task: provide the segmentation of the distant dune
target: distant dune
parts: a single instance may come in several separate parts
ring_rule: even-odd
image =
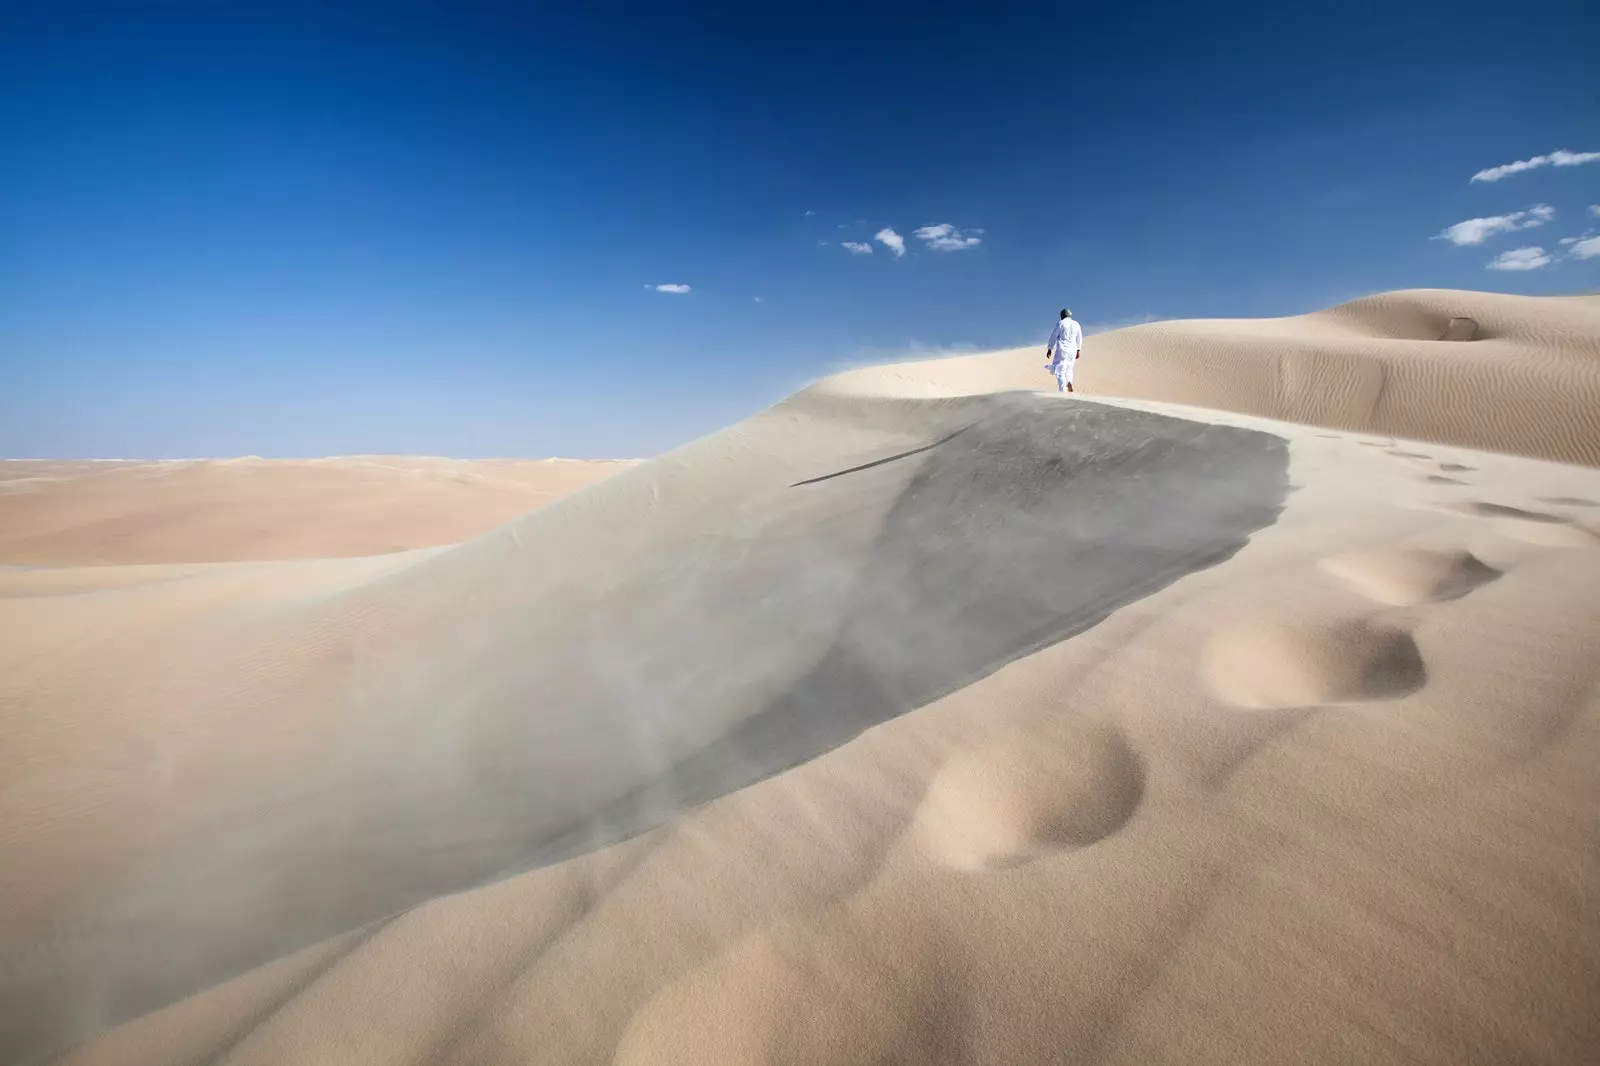
[[[421,457],[360,456],[307,460],[253,458],[159,461],[0,461],[0,564],[62,565],[260,560],[368,555],[453,543],[498,525],[631,465],[625,462],[496,460],[468,461]]]
[[[725,430],[628,469],[409,460],[5,468],[0,488],[0,562],[62,564],[0,571],[0,1060],[83,1064],[490,1063],[1589,1062],[1600,1037],[1600,299],[1395,293],[1288,320],[1150,324],[1088,338],[1077,397],[1056,397],[1039,348],[850,371]]]

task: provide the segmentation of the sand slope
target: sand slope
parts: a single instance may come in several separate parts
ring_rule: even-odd
[[[7,1060],[106,1063],[1241,1062],[1581,1062],[1600,1038],[1600,574],[1600,470],[1482,451],[1392,442],[1193,408],[990,394],[1020,379],[1020,356],[1005,354],[842,374],[740,424],[458,545],[375,558],[0,573],[0,1037]]]
[[[1165,401],[1348,430],[1494,450],[1568,462],[1600,464],[1600,296],[1535,297],[1443,290],[1415,290],[1367,297],[1324,311],[1281,319],[1156,322],[1089,337],[1077,374],[1083,393]],[[955,360],[895,365],[861,372],[878,387],[921,393],[1043,387],[1043,338],[1037,347]]]
[[[628,467],[626,462],[491,460],[465,461],[423,457],[357,456],[310,460],[231,459],[161,461],[0,461],[0,563],[45,566],[255,560],[356,556],[453,543],[492,527]]]
[[[19,575],[0,615],[84,643],[121,665],[113,698],[97,674],[66,680],[19,661],[17,701],[41,702],[31,677],[46,676],[55,706],[44,736],[21,730],[11,753],[35,811],[61,821],[8,843],[20,869],[50,868],[18,886],[0,932],[34,924],[12,947],[35,963],[1,985],[21,1030],[63,1023],[48,1008],[111,986],[99,1009],[113,1015],[154,1008],[255,963],[455,889],[590,850],[805,759],[1099,619],[1186,572],[1230,555],[1276,516],[1286,489],[1287,447],[1272,434],[1043,398],[974,397],[932,405],[848,404],[819,394],[798,400],[469,543],[407,561],[363,560],[218,568],[84,595],[38,596],[36,573]],[[61,759],[64,731],[99,771],[62,797],[24,767]],[[92,863],[103,879],[89,899],[65,894],[74,862]],[[706,480],[704,466],[738,455],[744,469]],[[829,441],[810,431],[812,420],[833,424]]]

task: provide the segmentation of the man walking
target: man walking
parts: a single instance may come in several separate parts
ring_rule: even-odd
[[[1072,319],[1070,309],[1063,309],[1047,344],[1047,369],[1052,370],[1057,379],[1060,393],[1074,393],[1072,381],[1076,361],[1081,353],[1082,333],[1080,326]]]

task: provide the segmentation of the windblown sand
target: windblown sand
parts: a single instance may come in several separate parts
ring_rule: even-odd
[[[1396,293],[1293,320],[1154,324],[1088,339],[1076,399],[1047,394],[1040,349],[856,371],[823,382],[753,418],[448,547],[356,558],[282,558],[437,544],[446,520],[382,478],[383,540],[353,491],[289,529],[236,466],[195,467],[171,504],[72,470],[3,538],[14,558],[126,564],[0,571],[0,1059],[81,1063],[1592,1062],[1600,1030],[1600,299]],[[221,511],[267,515],[259,546]],[[126,515],[124,536],[71,520]]]

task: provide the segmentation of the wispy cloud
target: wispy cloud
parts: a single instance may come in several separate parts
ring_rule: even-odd
[[[1591,236],[1573,240],[1568,250],[1568,256],[1579,259],[1589,259],[1600,255],[1600,236]]]
[[[1542,268],[1552,262],[1552,258],[1542,247],[1530,246],[1510,250],[1502,253],[1487,264],[1487,269],[1506,271],[1524,271]]]
[[[646,285],[645,289],[652,289],[656,292],[670,294],[687,294],[692,291],[691,286],[687,284],[671,283]]]
[[[1589,205],[1588,212],[1591,216],[1600,217],[1600,204]]]
[[[968,249],[981,243],[983,230],[975,228],[963,231],[948,223],[940,223],[922,227],[914,231],[914,236],[923,241],[931,250],[950,251]]]
[[[873,250],[871,244],[863,242],[845,241],[840,244],[851,253],[856,255],[871,254]]]
[[[760,304],[764,303],[764,297],[758,296],[753,297],[753,302]]]
[[[1550,205],[1538,204],[1525,210],[1503,215],[1469,219],[1446,228],[1436,235],[1436,239],[1444,239],[1457,246],[1481,244],[1490,236],[1499,233],[1537,227],[1551,220],[1556,212]]]
[[[1471,182],[1495,182],[1514,174],[1547,166],[1573,166],[1600,161],[1600,152],[1585,152],[1575,153],[1563,149],[1551,153],[1481,170],[1472,176]]]
[[[1571,246],[1587,240],[1596,236],[1596,231],[1592,228],[1586,230],[1578,235],[1560,238],[1558,244],[1565,246]],[[1586,259],[1590,256],[1579,256]]]
[[[803,213],[805,217],[812,217],[816,215],[816,210],[807,210]]]
[[[884,227],[874,234],[874,238],[890,250],[897,258],[905,255],[905,242],[903,237],[892,228]]]

